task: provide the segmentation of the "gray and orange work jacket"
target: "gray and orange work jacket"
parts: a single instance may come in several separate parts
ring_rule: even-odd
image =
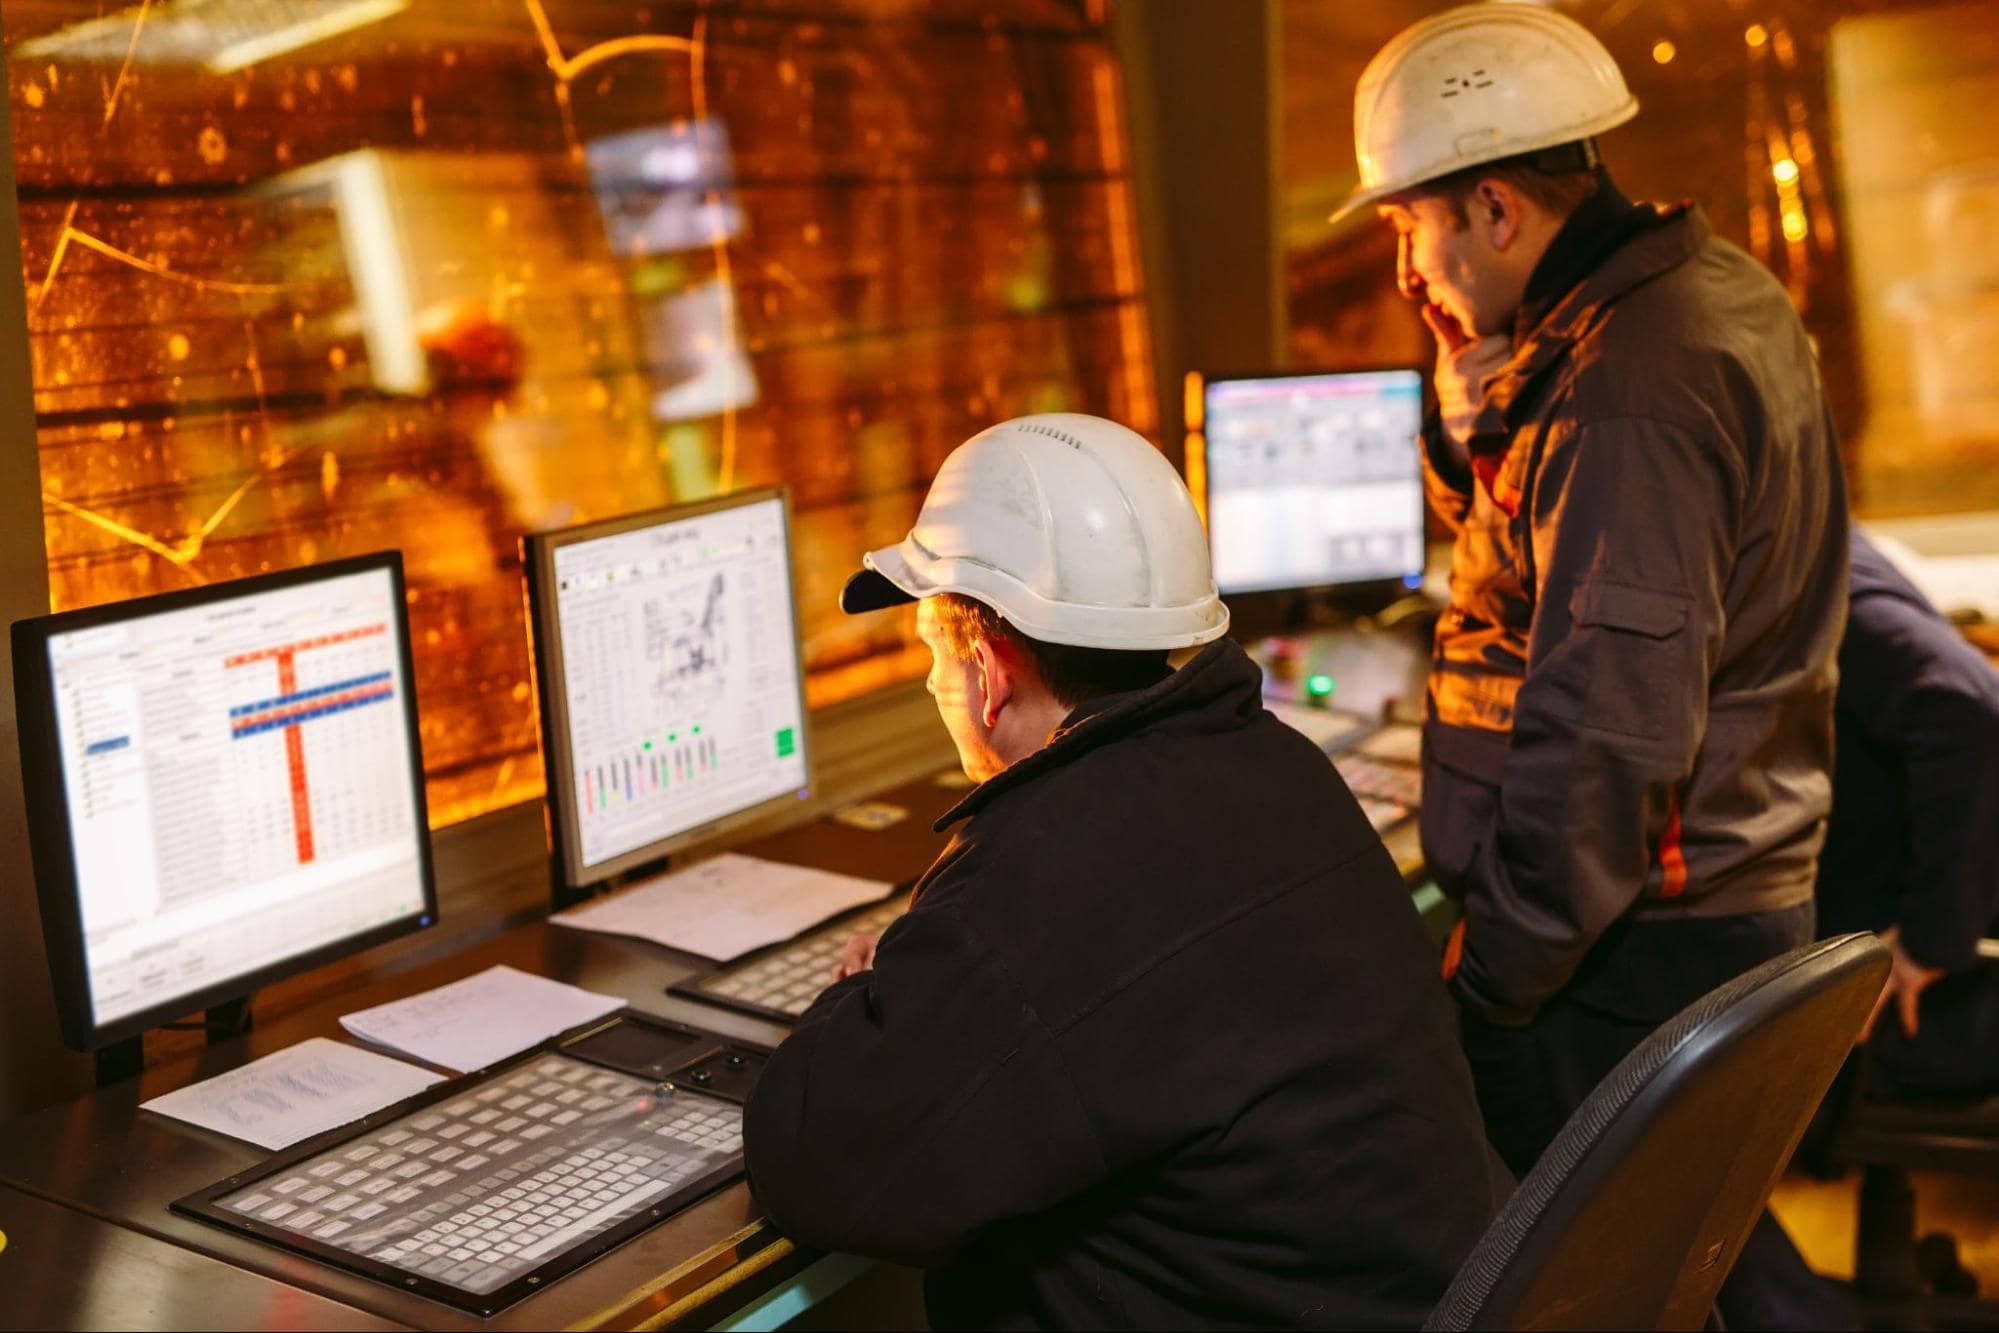
[[[1426,430],[1426,484],[1432,505],[1455,535],[1450,601],[1437,629],[1427,695],[1422,843],[1433,874],[1465,907],[1465,930],[1452,985],[1466,1008],[1490,1022],[1524,1023],[1566,986],[1604,933],[1626,915],[1716,917],[1796,908],[1810,898],[1830,800],[1835,663],[1846,611],[1847,517],[1834,431],[1808,339],[1781,285],[1740,249],[1713,236],[1699,209],[1629,205],[1608,184],[1570,220],[1536,271],[1507,365],[1490,377],[1465,451]]]

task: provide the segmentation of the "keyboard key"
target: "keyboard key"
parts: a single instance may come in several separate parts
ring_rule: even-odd
[[[265,1221],[277,1221],[297,1211],[295,1205],[288,1203],[280,1203],[261,1215]]]

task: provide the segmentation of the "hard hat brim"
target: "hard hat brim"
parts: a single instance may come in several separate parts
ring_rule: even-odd
[[[862,614],[918,601],[917,596],[899,587],[876,569],[870,567],[861,570],[852,575],[843,587],[840,598],[841,609],[848,615]]]

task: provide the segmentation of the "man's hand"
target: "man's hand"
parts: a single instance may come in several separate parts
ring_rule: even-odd
[[[1514,353],[1509,336],[1501,334],[1474,340],[1467,338],[1449,316],[1426,305],[1423,315],[1437,337],[1439,351],[1434,377],[1435,387],[1443,430],[1452,442],[1462,446],[1470,437],[1472,425],[1483,405],[1482,381],[1509,361]]]
[[[1903,1032],[1912,1039],[1917,1034],[1919,998],[1923,991],[1945,974],[1943,970],[1924,966],[1914,960],[1900,944],[1898,928],[1891,927],[1879,933],[1891,954],[1891,970],[1883,990],[1860,1033],[1856,1043],[1863,1044],[1869,1040],[1879,1017],[1892,1000],[1897,1007]]]
[[[863,933],[852,937],[843,949],[837,961],[832,981],[837,982],[857,973],[868,970],[873,966],[879,935]]]

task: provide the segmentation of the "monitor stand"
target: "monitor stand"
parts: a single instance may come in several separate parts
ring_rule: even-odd
[[[99,1049],[95,1054],[95,1085],[103,1088],[140,1074],[144,1066],[143,1033]],[[253,1020],[250,994],[222,1002],[208,1009],[199,1027],[211,1045],[246,1034],[252,1030]]]

